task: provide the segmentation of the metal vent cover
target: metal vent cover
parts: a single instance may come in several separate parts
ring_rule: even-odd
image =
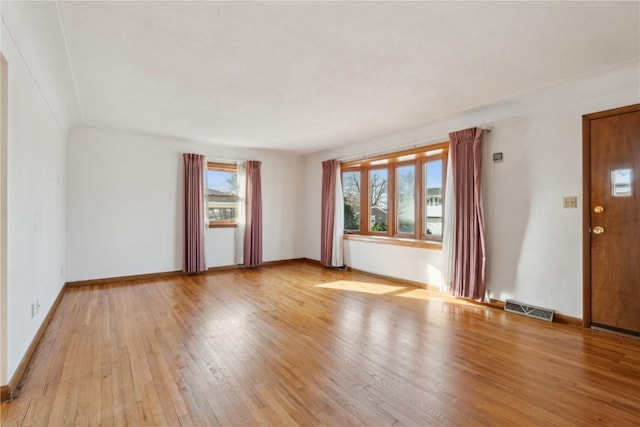
[[[506,311],[530,317],[547,321],[551,322],[553,319],[553,310],[548,309],[530,305],[522,303],[512,300],[506,300],[504,309]]]

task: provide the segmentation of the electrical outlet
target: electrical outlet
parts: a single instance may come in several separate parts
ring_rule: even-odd
[[[31,318],[34,318],[36,313],[36,308],[35,303],[32,303],[31,306]]]

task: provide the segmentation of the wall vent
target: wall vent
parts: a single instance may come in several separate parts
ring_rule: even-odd
[[[506,300],[504,309],[506,311],[530,317],[547,321],[551,322],[553,319],[553,310],[548,309],[534,306],[522,303],[512,300]]]

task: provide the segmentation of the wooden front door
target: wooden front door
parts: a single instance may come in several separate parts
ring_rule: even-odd
[[[583,116],[584,160],[584,195],[585,245],[584,322],[586,327],[595,326],[640,335],[640,104]]]

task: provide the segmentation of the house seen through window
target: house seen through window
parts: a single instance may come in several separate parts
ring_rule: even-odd
[[[207,210],[209,223],[209,227],[232,227],[236,226],[238,206],[238,187],[237,168],[235,164],[231,164],[208,162],[207,175],[206,179],[207,185]]]

